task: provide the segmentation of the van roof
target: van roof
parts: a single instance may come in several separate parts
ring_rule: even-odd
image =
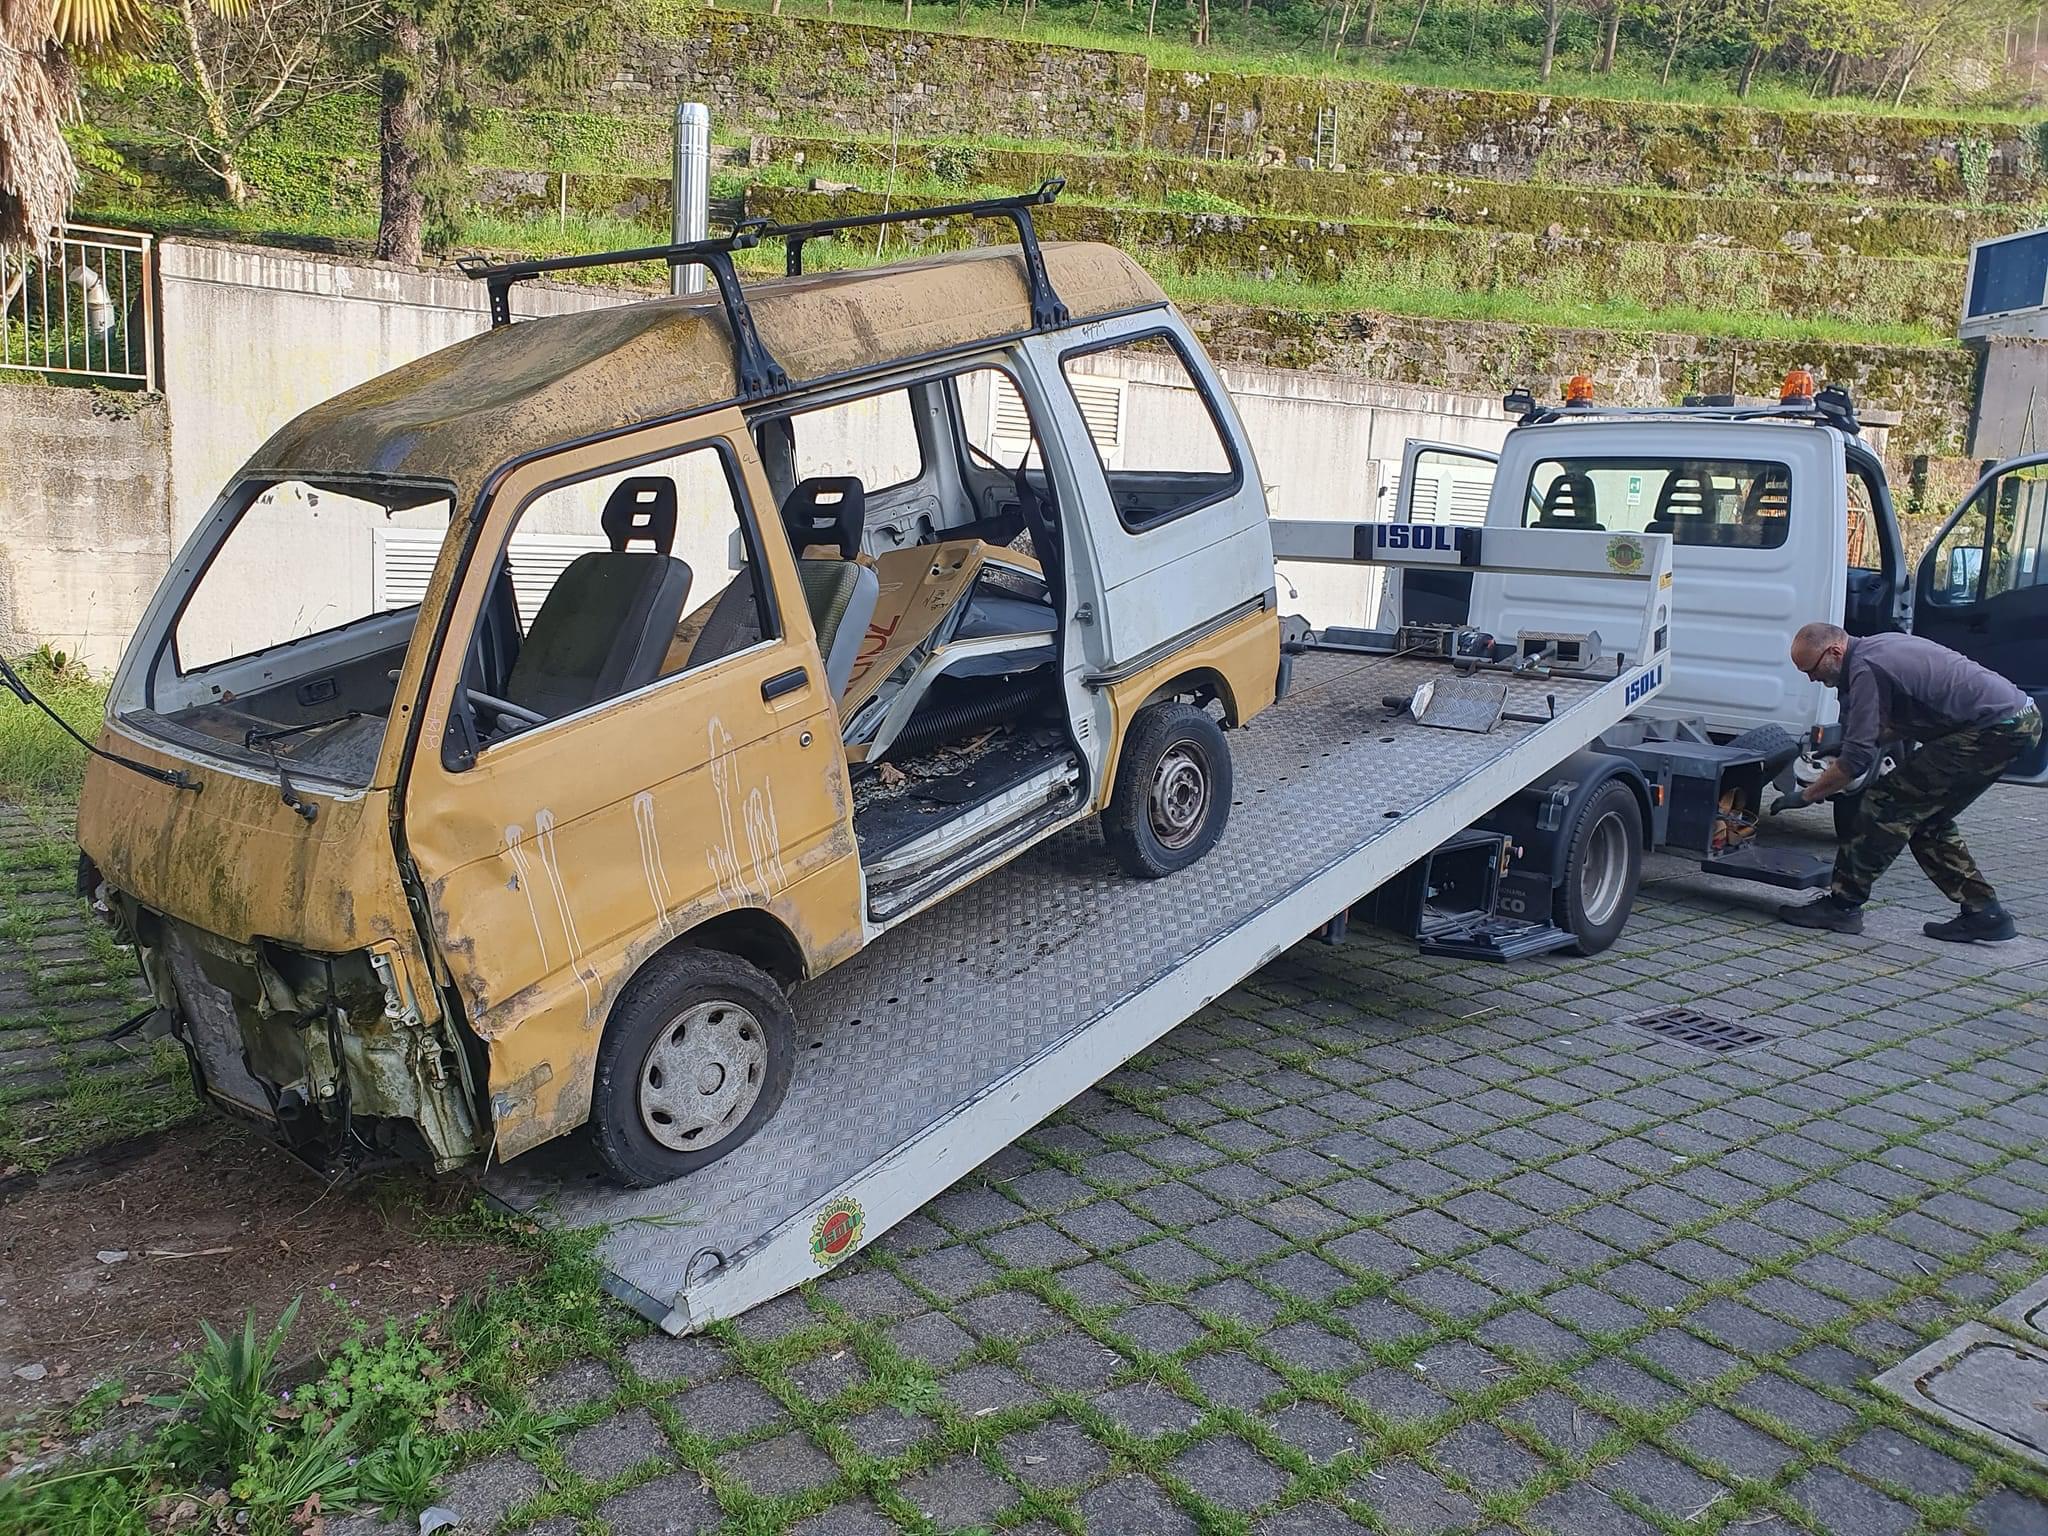
[[[449,481],[470,488],[507,461],[561,444],[738,400],[733,344],[717,294],[656,298],[519,322],[485,332],[379,376],[306,411],[275,433],[250,460],[247,470],[310,476],[377,474]],[[980,247],[882,267],[770,279],[746,285],[746,297],[763,344],[791,377],[793,394],[815,384],[1028,333],[1034,328],[1022,254],[1016,245]],[[1048,242],[1042,248],[1049,278],[1075,321],[1163,305],[1166,295],[1126,253],[1103,244]]]

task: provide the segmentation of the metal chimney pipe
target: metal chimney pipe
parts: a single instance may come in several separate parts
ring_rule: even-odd
[[[672,240],[678,244],[707,238],[710,167],[710,129],[708,107],[698,102],[679,103],[676,112],[674,162],[672,185]],[[701,265],[687,264],[671,268],[671,292],[679,295],[703,292],[708,274]]]

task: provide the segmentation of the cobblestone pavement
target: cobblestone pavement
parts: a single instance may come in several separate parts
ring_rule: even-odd
[[[76,894],[76,850],[62,814],[0,801],[0,1172],[17,1160],[37,1168],[76,1148],[159,1123],[191,1106],[182,1059],[172,1047],[131,1040],[108,1042],[103,1036],[142,1006],[145,996],[132,959],[90,915]]]
[[[1918,939],[1918,916],[1939,904],[1910,863],[1887,878],[1869,934],[1849,940],[1774,925],[1763,896],[1655,862],[1632,928],[1607,956],[1499,967],[1431,961],[1382,936],[1299,946],[822,1281],[701,1338],[675,1340],[622,1324],[611,1347],[489,1407],[440,1497],[471,1529],[642,1536],[718,1529],[828,1536],[986,1528],[1100,1533],[1537,1532],[1598,1536],[1651,1532],[2048,1533],[2048,1477],[1874,1394],[1868,1378],[2048,1269],[2048,963],[2048,944],[1963,951]],[[2025,927],[2048,935],[2048,795],[2001,790],[1965,823]],[[1776,1034],[1764,1048],[1725,1058],[1683,1049],[1616,1021],[1684,1001]],[[358,1517],[328,1523],[329,1536],[413,1529]]]

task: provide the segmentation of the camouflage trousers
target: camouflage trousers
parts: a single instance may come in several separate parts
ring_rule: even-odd
[[[1853,833],[1840,845],[1834,867],[1833,890],[1842,899],[1861,904],[1903,847],[1908,847],[1929,879],[1948,899],[1977,909],[1996,900],[1993,888],[1981,873],[1955,825],[1955,817],[1985,792],[2020,755],[2040,741],[2043,728],[2040,713],[2030,710],[2016,719],[1954,733],[1926,744],[1889,776],[1875,781],[1864,794]]]

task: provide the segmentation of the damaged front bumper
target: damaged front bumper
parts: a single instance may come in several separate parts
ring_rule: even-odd
[[[408,957],[396,942],[340,955],[310,954],[270,940],[239,944],[164,916],[101,883],[94,902],[134,945],[158,1008],[150,1032],[171,1034],[184,1046],[198,1091],[227,1111],[260,1124],[284,1146],[317,1169],[347,1173],[401,1160],[444,1172],[479,1158],[488,1143],[474,1086],[479,1071],[436,1008],[430,1018]]]

